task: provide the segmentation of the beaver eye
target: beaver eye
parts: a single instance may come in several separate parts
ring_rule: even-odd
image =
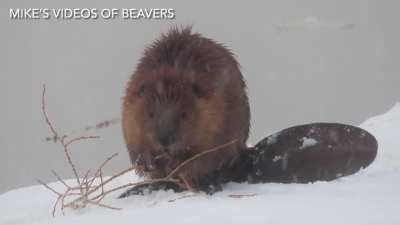
[[[149,113],[149,118],[152,118],[150,119],[154,118],[154,113],[152,112]]]
[[[144,94],[145,89],[144,85],[142,85],[139,90],[138,95],[140,97],[142,97]]]
[[[186,112],[182,112],[181,114],[181,118],[184,119],[186,119],[187,115]]]
[[[192,90],[195,95],[200,98],[204,96],[204,93],[203,92],[197,84],[193,84],[192,86]]]

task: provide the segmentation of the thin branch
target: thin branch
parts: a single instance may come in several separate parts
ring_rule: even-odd
[[[186,198],[194,197],[198,194],[191,194],[187,195],[181,196],[180,197],[173,199],[168,200],[168,202],[174,202],[178,200],[180,200]]]
[[[133,186],[138,186],[142,185],[155,183],[160,182],[174,182],[176,183],[180,181],[176,179],[172,179],[162,178],[160,179],[155,179],[143,181],[131,183],[128,183],[114,188],[104,192],[103,194],[100,194],[92,198],[92,200],[94,200],[106,195],[107,195],[118,190]]]
[[[233,140],[224,144],[217,146],[209,150],[201,152],[202,153],[197,154],[194,156],[183,162],[171,172],[169,174],[166,178],[171,178],[183,167],[189,163],[207,154],[223,149],[228,146],[233,144],[238,140],[236,139],[234,140]]]
[[[257,194],[253,193],[255,194],[231,194],[227,196],[233,198],[237,198],[252,197],[257,196]]]
[[[115,157],[119,154],[118,153],[114,153],[114,154],[107,158],[98,168],[94,175],[94,176],[90,182],[89,186],[91,186],[99,174],[99,172],[103,169],[105,165]]]
[[[121,176],[135,169],[135,167],[131,167],[129,168],[124,170],[109,178],[105,181],[104,180],[103,185],[105,185],[110,182],[116,178]],[[91,191],[88,193],[90,194],[96,191],[101,187],[99,186],[98,186]]]
[[[75,176],[75,178],[79,186],[81,185],[80,179],[77,171],[73,162],[72,161],[71,157],[68,150],[68,146],[65,143],[65,138],[62,138],[61,141],[61,143],[63,147],[67,160],[71,167]],[[81,190],[82,192],[82,189]]]
[[[90,169],[89,169],[84,176],[82,180],[82,186],[84,186],[84,193],[88,193],[89,191],[88,177],[90,172]]]
[[[42,111],[44,115],[46,122],[49,127],[51,131],[54,136],[55,137],[59,137],[58,133],[57,133],[49,119],[49,118],[46,111],[45,96],[46,92],[46,88],[45,84],[43,84],[42,101]]]
[[[100,181],[101,189],[101,193],[104,194],[104,186],[103,181],[102,170],[100,170]]]
[[[91,204],[98,205],[98,206],[110,209],[117,210],[122,210],[122,208],[114,207],[107,205],[97,202],[89,200],[88,200]]]
[[[101,197],[95,202],[99,203],[103,200],[105,196],[104,193],[104,188],[103,181],[102,170],[100,170],[100,178],[101,192],[102,197]]]
[[[47,86],[43,85],[42,100],[42,112],[45,118],[45,120],[51,131],[55,137],[59,137],[58,133],[54,127],[48,116],[46,108],[46,103],[45,99],[46,95],[46,87]],[[72,160],[68,151],[68,145],[65,144],[65,140],[66,136],[65,135],[61,138],[60,142],[62,145],[69,164],[70,164],[74,173],[77,182],[80,186],[80,181],[79,176],[76,170],[75,166],[72,161]],[[83,191],[81,188],[81,192]],[[57,140],[57,138],[54,139]]]
[[[54,218],[55,216],[55,214],[57,206],[62,196],[63,195],[60,195],[55,202],[53,206],[52,215]]]
[[[62,183],[62,184],[68,188],[70,188],[72,187],[68,185],[68,183],[67,185],[63,179],[61,179],[61,177],[55,172],[57,171],[52,170],[51,171],[55,177],[56,177],[58,181]]]
[[[62,194],[56,191],[52,188],[42,181],[38,179],[36,179],[38,183],[42,184],[42,185],[48,189],[55,194],[59,196],[63,195]]]
[[[64,145],[68,146],[75,142],[83,140],[92,139],[97,139],[100,137],[98,136],[83,136],[75,138],[74,138],[69,141]]]

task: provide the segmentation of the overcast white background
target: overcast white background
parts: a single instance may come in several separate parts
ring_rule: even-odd
[[[357,125],[367,118],[385,112],[400,99],[400,30],[399,1],[391,1],[249,1],[114,1],[107,3],[103,0],[85,4],[80,1],[70,1],[58,4],[53,1],[0,1],[0,193],[13,188],[34,184],[36,177],[51,182],[50,169],[56,169],[65,179],[72,176],[59,147],[44,140],[49,134],[41,113],[41,88],[43,83],[48,84],[47,102],[50,116],[61,133],[82,130],[85,126],[120,117],[121,105],[125,84],[135,67],[144,47],[173,25],[193,25],[195,30],[226,45],[236,54],[247,82],[252,115],[252,128],[249,143],[254,143],[273,132],[289,126],[316,121],[332,121]],[[174,20],[32,20],[10,20],[9,8],[85,8],[174,8],[177,14]],[[107,170],[111,173],[130,165],[123,141],[120,124],[107,129],[79,134],[100,135],[102,139],[75,145],[72,154],[80,171],[90,168],[94,168],[112,153],[119,152],[119,157],[112,162]]]

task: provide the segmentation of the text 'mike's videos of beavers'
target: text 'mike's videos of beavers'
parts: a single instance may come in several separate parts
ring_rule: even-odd
[[[176,15],[175,9],[171,8],[101,8],[103,9],[95,8],[9,8],[9,15],[10,19],[23,20],[42,20],[54,19],[71,20],[80,20],[103,19],[107,20],[114,19],[119,19],[144,20],[148,19],[163,20],[168,20],[175,19]]]

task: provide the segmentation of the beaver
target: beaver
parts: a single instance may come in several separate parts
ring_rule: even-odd
[[[127,85],[126,92],[123,102],[122,124],[124,137],[131,161],[139,175],[154,179],[172,177],[175,181],[161,179],[135,186],[121,194],[119,198],[151,191],[172,189],[177,192],[186,190],[203,191],[210,195],[222,189],[222,184],[230,182],[266,183],[270,182],[289,183],[303,183],[332,180],[355,173],[371,164],[376,157],[378,144],[374,136],[361,128],[339,123],[314,123],[291,127],[275,133],[263,139],[253,147],[246,146],[250,125],[250,113],[246,87],[239,65],[231,51],[223,45],[192,31],[190,27],[180,29],[175,27],[163,35],[146,49]],[[212,151],[218,148],[223,150]]]
[[[184,161],[200,153],[232,141],[223,151],[215,151],[187,165],[179,172],[178,176],[184,183],[187,188],[194,190],[202,190],[212,184],[221,177],[226,177],[237,163],[243,150],[245,150],[250,128],[250,113],[246,85],[238,63],[233,54],[227,47],[209,38],[204,37],[200,34],[192,31],[191,27],[173,27],[145,49],[143,54],[136,68],[127,85],[126,93],[123,99],[122,124],[124,138],[131,162],[139,175],[153,179],[161,178],[166,176]]]

